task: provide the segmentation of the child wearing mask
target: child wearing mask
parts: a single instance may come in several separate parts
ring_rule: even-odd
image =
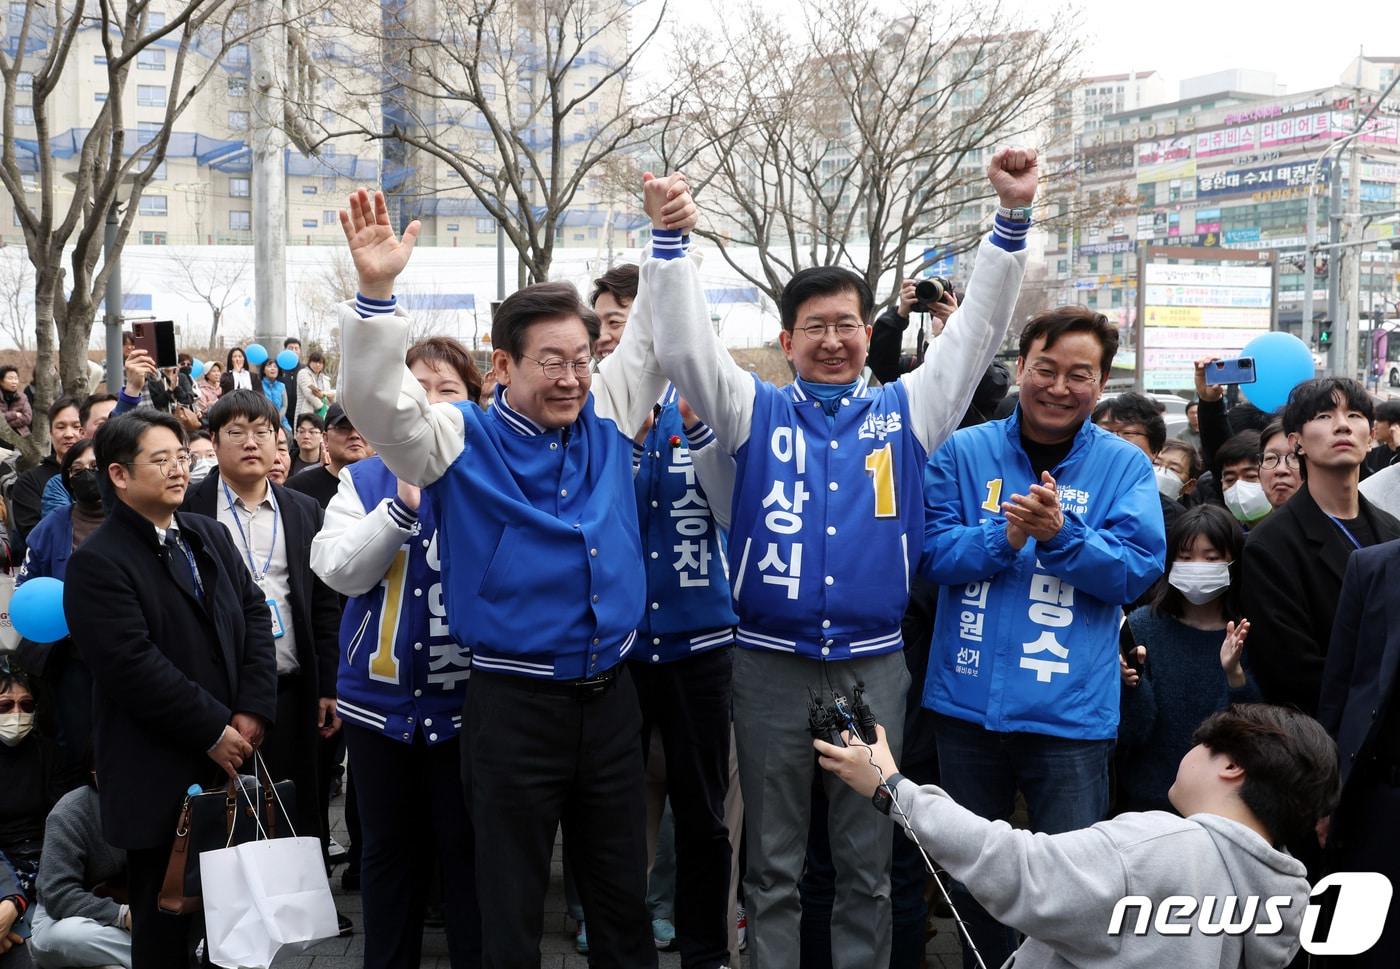
[[[1119,808],[1126,811],[1171,810],[1167,795],[1183,755],[1193,747],[1192,733],[1206,717],[1235,703],[1259,700],[1259,690],[1241,663],[1250,623],[1240,616],[1236,571],[1245,539],[1239,525],[1217,505],[1203,505],[1185,511],[1168,533],[1166,571],[1150,594],[1150,603],[1132,612],[1122,628],[1120,669],[1123,679],[1118,747]]]

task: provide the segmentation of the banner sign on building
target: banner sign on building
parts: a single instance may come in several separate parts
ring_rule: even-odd
[[[1198,158],[1252,151],[1256,145],[1256,127],[1253,123],[1236,127],[1198,133],[1195,138],[1195,154]]]
[[[1079,246],[1078,251],[1079,256],[1092,256],[1132,252],[1135,248],[1135,241],[1127,239],[1099,243],[1092,243]]]
[[[1138,165],[1143,167],[1185,161],[1191,158],[1191,138],[1186,136],[1163,140],[1139,143],[1137,147],[1137,157]]]
[[[1306,163],[1272,165],[1244,169],[1220,170],[1199,174],[1197,178],[1197,199],[1249,193],[1266,190],[1293,189],[1306,189],[1311,165]],[[1325,184],[1328,172],[1324,169],[1318,172],[1318,185]]]
[[[1194,381],[1194,360],[1207,353],[1234,353],[1271,325],[1275,297],[1273,267],[1203,262],[1187,265],[1148,261],[1144,268],[1142,282],[1145,297],[1143,322],[1144,384],[1147,390],[1175,390],[1190,387]]]

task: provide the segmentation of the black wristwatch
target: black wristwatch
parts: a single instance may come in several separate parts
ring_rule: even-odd
[[[871,800],[876,809],[886,816],[890,814],[893,804],[893,797],[888,787],[884,784],[880,784],[875,790]]]

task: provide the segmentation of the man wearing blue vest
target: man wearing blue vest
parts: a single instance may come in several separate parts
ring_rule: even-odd
[[[632,442],[666,383],[653,357],[649,315],[643,312],[594,376],[580,297],[570,283],[544,283],[522,288],[503,302],[492,318],[493,367],[499,386],[488,412],[471,402],[431,404],[419,383],[403,366],[409,325],[393,299],[394,282],[408,261],[420,228],[415,221],[396,239],[382,195],[359,191],[340,218],[360,282],[355,304],[341,309],[344,355],[339,400],[397,478],[419,488],[436,519],[448,627],[453,639],[472,650],[472,673],[461,738],[464,777],[473,819],[486,969],[537,968],[554,835],[562,822],[597,960],[607,966],[651,969],[657,962],[645,901],[645,857],[639,705],[624,661],[636,645],[646,588],[632,479]],[[679,175],[646,186],[645,204],[656,228],[688,229],[696,212]]]
[[[739,620],[734,668],[734,718],[748,839],[746,902],[750,921],[748,954],[755,969],[797,969],[801,907],[797,888],[806,848],[815,765],[808,728],[809,702],[814,695],[830,704],[836,692],[851,700],[858,688],[880,723],[902,725],[909,679],[902,655],[901,622],[923,535],[922,473],[930,452],[956,427],[1006,331],[1019,290],[1037,177],[1035,151],[1013,149],[996,152],[987,174],[1003,205],[992,234],[979,250],[964,302],[948,323],[936,355],[894,383],[873,392],[862,378],[874,310],[873,294],[862,278],[844,268],[822,267],[801,271],[784,287],[780,344],[797,371],[797,382],[781,389],[758,380],[732,360],[712,331],[699,272],[678,246],[642,267],[643,291],[667,311],[656,318],[656,351],[664,369],[736,462],[730,553],[733,600]],[[871,821],[870,803],[824,777],[837,882],[832,924],[832,965],[838,969],[883,967],[890,957],[890,837]]]
[[[1118,347],[1117,329],[1102,314],[1071,305],[1032,318],[1019,336],[1019,405],[1010,417],[957,432],[933,455],[925,476],[924,572],[941,586],[922,705],[935,711],[941,784],[959,803],[988,819],[1010,819],[1018,789],[1024,794],[1033,830],[1053,835],[1104,821],[1108,807],[1108,767],[1118,727],[1120,695],[1117,641],[1123,604],[1135,601],[1163,571],[1165,530],[1153,468],[1142,449],[1089,421]],[[987,966],[999,966],[1016,950],[1017,939],[958,887],[957,905]],[[971,952],[964,948],[964,969],[977,965]]]
[[[732,457],[711,445],[715,437],[668,385],[653,408],[654,419],[634,447],[636,498],[647,578],[647,608],[638,629],[639,646],[630,659],[642,707],[644,741],[656,730],[664,756],[665,788],[675,819],[676,888],[674,909],[677,946],[683,969],[711,969],[728,964],[730,850],[724,810],[730,770],[732,648],[735,622],[718,516],[726,519],[734,475]],[[594,353],[606,357],[627,325],[637,293],[638,266],[616,265],[596,281],[591,301],[599,313],[606,339],[595,342]],[[658,821],[662,804],[648,804]],[[712,496],[725,507],[712,509]]]

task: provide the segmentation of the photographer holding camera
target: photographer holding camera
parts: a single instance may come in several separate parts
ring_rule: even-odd
[[[910,277],[902,280],[898,303],[882,312],[873,325],[867,361],[872,373],[883,384],[891,383],[920,364],[924,357],[929,340],[940,335],[959,302],[950,282],[940,277],[918,279]],[[928,331],[921,325],[915,354],[900,354],[903,336],[913,313],[927,314],[932,319],[926,320]]]

